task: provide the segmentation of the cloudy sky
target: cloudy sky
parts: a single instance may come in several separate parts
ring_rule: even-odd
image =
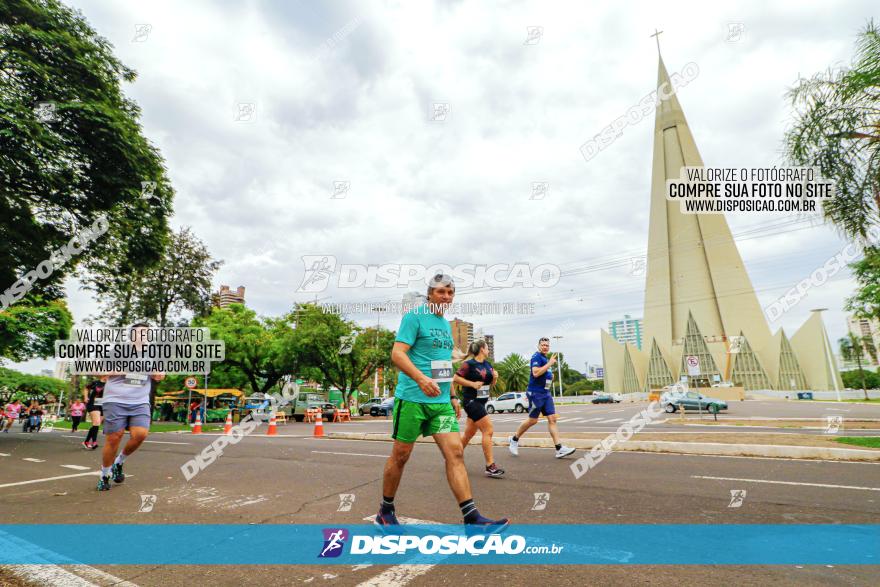
[[[529,354],[540,335],[563,335],[559,347],[576,368],[602,361],[598,330],[626,313],[642,316],[644,278],[632,265],[646,250],[653,117],[626,128],[622,136],[588,163],[578,148],[655,88],[658,50],[650,33],[659,28],[662,53],[670,73],[697,62],[700,75],[678,93],[704,162],[714,166],[763,167],[783,164],[779,145],[792,114],[783,95],[796,79],[850,61],[855,33],[878,11],[876,2],[738,2],[735,8],[709,3],[454,2],[158,1],[69,0],[140,76],[124,90],[142,106],[145,133],[162,150],[176,191],[174,227],[190,225],[216,257],[226,261],[215,282],[247,287],[247,304],[261,314],[276,315],[316,295],[296,292],[305,276],[302,255],[332,255],[339,264],[555,264],[566,273],[552,289],[516,288],[458,296],[460,301],[535,302],[535,315],[473,317],[476,327],[495,335],[497,358],[512,352]],[[736,214],[727,216],[762,306],[768,305],[845,245],[832,228],[781,215]],[[827,307],[826,324],[833,340],[845,333],[844,299],[855,287],[847,269],[837,275],[770,326],[794,333],[814,307]],[[323,302],[398,300],[410,287],[341,289],[331,286],[316,296]],[[95,302],[72,281],[68,285],[71,307],[78,321],[95,312]],[[533,182],[547,182],[546,198],[531,198]],[[34,372],[52,361],[31,361],[20,367]],[[400,317],[384,315],[382,325],[396,329]],[[348,190],[333,198],[335,182],[347,182]],[[375,323],[375,315],[353,316],[364,324]],[[431,118],[437,103],[446,115]]]

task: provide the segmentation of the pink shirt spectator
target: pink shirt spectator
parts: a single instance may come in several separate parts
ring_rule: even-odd
[[[70,416],[82,416],[84,412],[86,406],[81,401],[77,401],[70,405]]]
[[[22,407],[22,404],[15,404],[11,403],[6,405],[6,412],[7,416],[11,419],[17,419],[19,415],[20,411]]]

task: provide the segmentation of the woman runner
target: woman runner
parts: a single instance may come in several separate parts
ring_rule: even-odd
[[[84,393],[86,401],[86,411],[89,415],[91,426],[88,432],[85,440],[82,444],[85,449],[94,450],[98,447],[97,439],[100,425],[101,425],[103,413],[103,401],[104,381],[96,380],[89,383],[86,387],[86,393]]]
[[[492,442],[493,426],[485,407],[488,401],[490,387],[495,384],[498,375],[488,361],[488,345],[483,339],[471,343],[468,350],[468,355],[452,380],[462,388],[462,406],[467,415],[467,424],[461,439],[464,449],[479,429],[482,435],[482,446],[486,463],[486,476],[500,478],[506,473],[494,463]]]

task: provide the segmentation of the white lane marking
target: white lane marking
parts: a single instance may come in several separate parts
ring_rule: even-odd
[[[571,418],[560,418],[562,419],[557,419],[557,423],[562,423],[569,422],[575,419]]]
[[[613,419],[609,419],[600,421],[599,423],[614,423],[622,421],[622,418],[615,418]]]
[[[70,570],[77,571],[77,575],[59,565],[48,563],[50,559],[58,559],[58,554],[15,536],[0,531],[0,548],[7,550],[14,548],[26,552],[28,556],[40,564],[16,565],[0,565],[0,568],[27,580],[32,584],[68,587],[96,587],[100,585],[113,585],[123,587],[138,587],[135,584],[87,565],[66,565]],[[95,579],[95,583],[88,581]]]
[[[167,444],[174,445],[188,445],[191,443],[184,442],[180,442],[160,441],[148,440],[144,440],[145,443]]]
[[[84,438],[84,436],[74,435],[62,435],[62,437],[73,438]]]
[[[93,472],[82,473],[45,478],[33,480],[9,483],[0,485],[0,488],[2,488],[25,485],[43,482],[86,476],[95,476],[100,475],[100,471],[91,471]]]
[[[409,565],[404,564],[391,567],[380,574],[359,584],[357,587],[389,587],[404,586],[417,577],[429,572],[435,565],[430,564],[418,565],[411,564]]]
[[[313,449],[312,453],[329,454],[333,455],[356,456],[363,456],[384,458],[388,459],[388,455],[381,455],[362,453],[333,452],[329,451],[314,451]]]
[[[46,564],[47,565],[0,565],[0,568],[32,584],[39,585],[50,585],[54,587],[98,587],[98,586],[58,566]]]
[[[0,456],[6,457],[11,456],[9,453],[0,453]]]
[[[91,580],[107,585],[112,585],[112,587],[139,587],[134,583],[127,581],[96,568],[86,565],[68,565],[69,568],[79,575]]]
[[[623,412],[626,410],[624,409],[619,409],[617,410],[610,410],[606,413],[618,413]]]
[[[356,587],[402,587],[417,577],[429,572],[435,565],[433,564],[401,564],[387,569],[380,574],[361,583]],[[435,522],[399,516],[398,521],[405,524],[438,525],[440,522]],[[368,516],[363,520],[372,522],[375,516]]]
[[[39,463],[45,462],[45,460],[33,458],[27,457],[29,458],[23,458],[22,460],[30,462]]]
[[[774,484],[817,487],[841,489],[866,490],[869,491],[880,491],[880,487],[870,487],[852,486],[828,484],[797,482],[770,480],[735,478],[691,475],[692,478],[716,480],[734,481],[743,482]]]
[[[90,470],[90,467],[83,466],[77,465],[66,464],[64,465],[60,465],[61,467],[82,471]]]

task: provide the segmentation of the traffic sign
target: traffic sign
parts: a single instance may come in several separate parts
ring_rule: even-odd
[[[191,376],[186,378],[184,382],[185,386],[189,389],[193,389],[197,387],[198,386],[198,382],[196,378],[196,377]]]
[[[687,370],[689,376],[700,376],[700,361],[698,356],[691,355],[686,357]]]

